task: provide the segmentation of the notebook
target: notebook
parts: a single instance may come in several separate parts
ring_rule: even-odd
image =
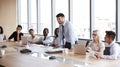
[[[86,54],[86,50],[85,45],[77,44],[75,45],[74,46],[74,54],[76,54],[85,55]]]
[[[50,54],[62,53],[63,51],[63,49],[59,48],[55,48],[57,49],[52,49],[45,51],[45,53]]]

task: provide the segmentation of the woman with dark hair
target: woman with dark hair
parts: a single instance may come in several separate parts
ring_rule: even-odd
[[[59,28],[56,28],[54,32],[54,36],[55,34],[52,45],[54,47],[58,47],[58,40]]]
[[[14,38],[14,41],[20,41],[22,36],[23,36],[23,35],[22,31],[21,33],[22,27],[23,26],[19,25],[16,27],[16,31],[13,32],[8,39],[9,41]]]
[[[6,35],[5,37],[4,32],[2,26],[0,26],[0,40],[6,40]]]

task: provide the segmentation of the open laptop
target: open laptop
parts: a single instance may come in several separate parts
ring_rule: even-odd
[[[29,37],[25,36],[22,36],[21,39],[23,45],[26,45],[27,43],[27,38]]]
[[[86,54],[86,50],[85,45],[77,44],[75,45],[74,46],[74,54],[76,54],[85,55]]]

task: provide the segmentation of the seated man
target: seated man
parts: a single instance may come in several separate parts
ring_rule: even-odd
[[[111,31],[106,31],[105,40],[106,44],[107,42],[110,47],[110,48],[109,52],[110,50],[110,55],[100,55],[99,57],[103,58],[104,59],[116,59],[120,57],[120,46],[116,43],[114,42],[115,34],[116,36],[115,32]]]
[[[43,33],[43,37],[42,35],[37,43],[38,44],[49,45],[53,42],[53,38],[50,36],[48,36],[49,31],[48,28],[44,28]]]
[[[14,38],[14,41],[20,41],[21,40],[21,36],[23,36],[23,35],[22,31],[21,33],[22,27],[21,25],[18,25],[16,29],[17,30],[13,32],[8,39],[8,40],[12,40],[10,39]]]
[[[35,37],[34,30],[33,29],[29,29],[29,33],[30,35],[27,40],[28,40],[29,43],[33,43],[38,42],[39,39],[36,35]]]

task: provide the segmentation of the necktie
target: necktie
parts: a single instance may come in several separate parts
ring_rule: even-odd
[[[105,55],[110,55],[110,47],[105,47],[104,54]]]
[[[64,39],[64,26],[62,24],[62,39]]]
[[[45,35],[43,40],[47,39],[46,38],[46,37]]]

